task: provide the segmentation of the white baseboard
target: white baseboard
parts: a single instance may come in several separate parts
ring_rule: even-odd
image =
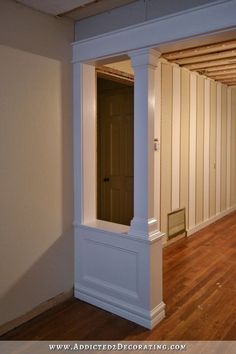
[[[162,301],[151,313],[148,310],[146,311],[139,307],[130,305],[130,303],[125,303],[124,301],[120,301],[115,298],[99,292],[90,289],[83,286],[79,286],[79,284],[75,284],[75,292],[74,296],[79,299],[117,315],[121,317],[136,323],[146,328],[151,329],[159,323],[165,316],[165,305]]]
[[[28,312],[4,324],[0,325],[0,335],[2,335],[25,323],[29,321],[35,317],[48,310],[55,306],[68,300],[73,297],[73,288],[68,291],[60,294],[40,304]]]
[[[236,205],[232,207],[219,213],[214,216],[195,226],[187,230],[187,236],[190,236],[206,227],[222,218],[227,215],[235,211],[236,209]]]

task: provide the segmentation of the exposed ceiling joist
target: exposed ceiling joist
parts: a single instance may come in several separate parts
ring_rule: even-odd
[[[236,70],[236,64],[231,64],[233,65],[226,65],[211,67],[206,69],[206,73],[215,73],[228,71],[232,70]]]
[[[236,49],[236,40],[229,40],[231,41],[227,41],[214,44],[201,46],[197,47],[174,52],[168,53],[165,54],[165,58],[168,60],[172,60],[185,58],[195,56],[208,54],[218,52],[224,50],[224,51],[232,49]]]
[[[190,70],[195,71],[217,81],[221,82],[228,85],[234,85],[236,81],[236,39],[220,42],[213,44],[196,47],[173,52],[165,53],[161,56],[171,62],[175,63]]]
[[[211,61],[220,59],[229,58],[235,58],[236,54],[236,49],[232,50],[219,52],[213,54],[209,54],[198,56],[197,56],[186,58],[176,60],[174,61],[180,65],[181,65],[193,63],[198,63]]]
[[[225,59],[218,59],[220,60],[216,60],[207,62],[192,64],[183,65],[187,68],[191,70],[197,70],[212,67],[216,66],[220,66],[229,64],[233,63],[229,60]],[[235,61],[236,64],[236,56],[232,58],[231,59]]]
[[[227,73],[216,74],[212,75],[213,74],[207,76],[211,77],[216,78],[217,78],[221,79],[219,78],[229,78],[236,77],[236,71],[232,72],[227,74]]]

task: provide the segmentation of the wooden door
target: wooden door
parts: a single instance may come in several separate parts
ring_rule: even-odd
[[[129,225],[133,215],[133,87],[123,85],[124,87],[114,88],[101,93],[99,99],[99,125],[98,144],[101,144],[98,148],[98,169],[99,173],[98,204],[98,218],[104,220],[116,223]]]

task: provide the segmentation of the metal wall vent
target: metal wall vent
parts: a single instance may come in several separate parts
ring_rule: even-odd
[[[174,211],[168,214],[168,239],[171,239],[175,237],[184,233],[185,233],[186,236],[186,223],[185,208],[183,208]]]

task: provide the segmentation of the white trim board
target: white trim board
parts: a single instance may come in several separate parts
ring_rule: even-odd
[[[165,43],[188,39],[188,38],[210,34],[235,28],[236,24],[235,16],[236,10],[236,0],[213,3],[174,14],[153,20],[141,23],[137,25],[131,26],[90,38],[73,43],[73,61],[91,61],[118,55],[123,55],[132,50],[136,50],[142,48],[153,48]]]
[[[220,212],[207,220],[193,227],[188,229],[187,232],[187,236],[190,236],[194,234],[199,231],[215,222],[229,214],[235,211],[236,209],[236,205],[228,209],[221,212]]]
[[[162,320],[165,316],[165,305],[162,301],[149,315],[149,311],[144,311],[143,309],[136,306],[132,306],[116,299],[110,296],[104,295],[104,294],[79,285],[80,284],[75,284],[75,297],[83,301],[87,302],[117,315],[130,321],[132,321],[146,328],[151,329]]]

